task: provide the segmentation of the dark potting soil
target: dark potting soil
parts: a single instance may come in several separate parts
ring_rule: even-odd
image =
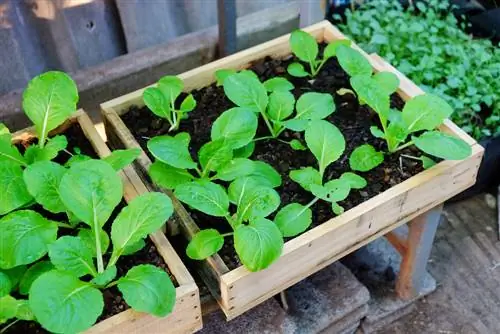
[[[346,149],[341,158],[329,166],[325,173],[325,182],[330,179],[338,178],[341,174],[350,170],[348,159],[354,149],[363,144],[371,144],[378,150],[388,151],[385,142],[371,135],[369,127],[378,123],[378,117],[367,105],[359,105],[356,97],[350,93],[341,95],[336,92],[342,88],[351,89],[348,76],[335,58],[328,60],[325,65],[312,83],[304,78],[296,78],[287,74],[286,67],[293,61],[297,61],[293,56],[281,60],[266,58],[253,63],[249,69],[253,70],[262,81],[278,76],[285,77],[296,86],[292,92],[296,99],[304,93],[313,91],[331,94],[335,99],[336,111],[326,119],[341,129],[346,141]],[[256,142],[256,148],[251,158],[269,163],[281,174],[283,182],[278,191],[281,197],[281,207],[293,202],[305,204],[312,200],[313,196],[290,179],[288,175],[291,170],[317,165],[316,158],[308,151],[295,151],[288,145],[275,140],[265,140]],[[417,155],[421,154],[412,148],[408,148],[394,154],[386,155],[384,163],[367,173],[357,172],[369,182],[366,188],[359,190],[352,190],[348,198],[339,204],[347,210],[377,195],[423,170],[421,164],[408,159],[400,159],[400,154]],[[178,132],[188,132],[191,136],[190,151],[195,161],[200,147],[210,140],[211,126],[220,114],[235,105],[224,94],[223,88],[212,85],[192,92],[197,102],[196,109],[189,113],[188,119],[182,121]],[[150,137],[167,134],[169,125],[166,121],[156,116],[146,108],[131,107],[129,111],[121,117],[143,149],[148,153],[146,144]],[[195,210],[190,210],[193,219],[203,228],[216,226],[221,232],[230,228],[226,222],[218,218],[212,217]],[[328,220],[334,216],[329,203],[320,201],[312,207],[314,223],[311,228]],[[230,269],[240,266],[230,238],[226,238],[225,246],[219,253]],[[295,138],[304,142],[303,134],[287,130],[280,135],[281,139],[288,141]],[[395,93],[391,98],[391,107],[401,110],[405,102]],[[260,121],[257,137],[269,135],[266,126]]]

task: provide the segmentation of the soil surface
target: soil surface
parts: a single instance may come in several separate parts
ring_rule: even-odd
[[[342,157],[326,169],[324,181],[337,178],[344,172],[350,171],[348,159],[354,149],[363,144],[371,144],[378,150],[388,151],[385,142],[372,136],[369,127],[378,124],[378,117],[367,105],[359,105],[356,97],[351,94],[340,95],[336,92],[342,88],[351,89],[348,76],[340,66],[336,58],[328,60],[314,81],[290,76],[286,71],[288,64],[296,60],[292,57],[281,60],[267,58],[252,63],[249,69],[253,70],[262,81],[278,76],[285,77],[296,86],[292,92],[296,98],[307,92],[319,92],[332,94],[337,110],[326,119],[338,127],[346,138],[346,148]],[[279,141],[270,139],[256,142],[256,148],[251,158],[269,163],[282,175],[283,184],[277,189],[281,197],[281,207],[293,202],[306,204],[313,199],[312,195],[290,179],[288,175],[291,170],[317,165],[316,158],[308,151],[294,151],[290,146]],[[352,190],[348,198],[339,204],[347,210],[381,193],[391,187],[422,171],[422,167],[420,163],[407,159],[400,159],[401,154],[420,156],[420,152],[409,148],[397,153],[386,156],[383,163],[369,172],[356,172],[368,181],[368,186],[360,190]],[[196,160],[198,150],[202,145],[210,140],[210,132],[212,124],[222,112],[235,106],[224,94],[223,88],[212,85],[192,92],[197,102],[196,109],[189,113],[188,119],[182,121],[178,132],[188,132],[191,136],[190,150],[192,157]],[[156,116],[146,108],[131,107],[129,111],[121,117],[139,143],[147,153],[147,140],[155,136],[167,134],[169,126],[168,122]],[[190,210],[192,217],[202,228],[216,226],[220,232],[231,229],[226,222],[218,218],[209,216],[195,210]],[[311,228],[328,220],[334,216],[329,203],[320,201],[312,207],[314,223]],[[230,269],[240,265],[229,238],[226,238],[226,244],[219,253]],[[301,140],[304,144],[303,134],[287,130],[280,135],[280,139],[288,141],[295,138]],[[391,107],[401,110],[405,102],[395,93],[391,98]],[[261,120],[256,138],[269,135],[268,130]]]

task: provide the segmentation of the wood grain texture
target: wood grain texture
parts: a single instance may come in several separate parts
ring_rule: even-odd
[[[214,294],[228,319],[232,319],[306,277],[373,240],[390,232],[399,226],[417,217],[474,184],[479,164],[483,155],[483,148],[450,122],[446,121],[440,129],[465,139],[472,147],[472,155],[463,161],[444,161],[365,202],[285,243],[282,256],[266,270],[252,273],[242,267],[229,271],[221,270],[225,266],[212,259],[221,257],[215,256],[199,267],[203,277],[209,286],[218,285]],[[289,34],[276,39],[179,75],[183,80],[187,91],[209,85],[214,81],[214,73],[217,69],[226,68],[242,69],[248,67],[252,61],[268,56],[278,58],[290,55]],[[143,106],[142,89],[107,102],[101,105],[107,133],[125,147],[140,147],[119,117],[132,105]],[[399,93],[404,100],[422,93],[418,88],[396,70],[375,56],[369,56],[355,45],[371,63],[375,71],[390,70],[401,78]],[[347,38],[328,22],[324,21],[305,29],[319,41],[331,41]],[[181,222],[180,229],[189,239],[197,228],[189,216]],[[145,173],[151,163],[144,152],[135,167]]]

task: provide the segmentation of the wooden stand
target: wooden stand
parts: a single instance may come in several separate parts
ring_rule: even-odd
[[[160,230],[149,236],[167,265],[169,270],[179,285],[176,289],[176,303],[173,311],[168,316],[161,318],[129,309],[98,323],[84,333],[94,334],[123,333],[154,333],[165,332],[178,334],[193,333],[202,328],[201,310],[199,292],[194,280],[165,236]],[[51,132],[50,136],[64,133],[73,123],[78,123],[97,154],[101,158],[112,153],[98,133],[89,117],[83,110],[79,110],[76,115],[72,117],[58,128]],[[124,200],[129,202],[139,195],[148,191],[132,167],[128,166],[120,173],[124,186]],[[13,133],[13,142],[29,141],[36,135],[33,127]]]
[[[439,130],[463,139],[471,146],[472,154],[469,158],[459,161],[442,161],[435,166],[418,174],[365,202],[285,243],[282,255],[275,263],[265,270],[252,273],[242,266],[231,271],[217,254],[199,263],[199,273],[225,313],[228,320],[232,319],[346,255],[403,224],[413,220],[442,203],[449,198],[474,184],[479,164],[482,158],[484,149],[469,136],[450,121],[446,120]],[[268,56],[275,58],[288,57],[291,53],[289,42],[289,34],[276,39],[178,75],[183,80],[186,91],[206,87],[215,81],[214,72],[219,69],[241,69],[248,68],[252,62]],[[108,141],[117,148],[141,148],[120,117],[127,112],[131,106],[144,107],[142,96],[144,88],[105,103],[101,105]],[[401,82],[398,93],[405,100],[423,93],[417,86],[376,55],[369,56],[355,45],[354,46],[369,60],[375,71],[391,71],[399,77]],[[318,42],[330,42],[347,38],[328,22],[324,21],[304,29],[316,38]],[[173,199],[180,221],[180,231],[189,239],[200,229],[182,205],[177,200]],[[152,160],[143,151],[135,166],[141,178],[152,187],[147,172]],[[414,243],[399,242],[401,249],[414,248]],[[414,284],[406,284],[410,289],[414,289]],[[420,260],[409,260],[414,264]],[[403,269],[407,272],[412,269]]]

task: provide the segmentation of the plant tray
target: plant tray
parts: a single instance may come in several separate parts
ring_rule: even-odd
[[[196,284],[172,246],[162,231],[158,231],[150,235],[150,239],[156,247],[178,284],[176,291],[176,303],[173,311],[168,316],[161,318],[129,309],[98,323],[84,333],[136,333],[140,332],[149,333],[165,332],[182,334],[193,333],[202,328],[201,310],[199,292]],[[50,133],[50,136],[64,133],[74,122],[79,124],[85,136],[92,146],[96,154],[102,158],[112,153],[97,131],[88,115],[83,110],[79,110],[76,114]],[[132,167],[128,166],[120,172],[124,186],[124,200],[129,202],[139,195],[148,191]],[[13,133],[13,140],[14,144],[32,139],[37,135],[32,127]]]
[[[281,257],[267,269],[259,272],[250,272],[242,266],[230,271],[218,254],[200,263],[198,270],[229,320],[241,314],[278,293],[377,238],[420,215],[474,184],[484,149],[469,136],[450,121],[446,120],[439,130],[464,139],[471,147],[473,152],[469,158],[459,161],[443,161],[351,209],[339,216],[334,217],[318,226],[285,243]],[[185,91],[206,87],[215,81],[214,71],[225,68],[242,69],[249,67],[250,63],[268,56],[275,58],[283,58],[290,55],[289,34],[243,51],[179,75],[185,86]],[[142,97],[145,88],[109,101],[101,105],[108,140],[116,147],[141,148],[120,117],[128,111],[131,106],[144,107]],[[423,93],[416,85],[376,55],[369,56],[354,45],[371,63],[375,71],[391,71],[401,79],[398,94],[405,100]],[[347,38],[329,22],[325,21],[303,29],[315,37],[318,42],[328,42]],[[189,238],[197,232],[199,228],[181,204],[174,199],[177,212],[181,219],[179,229]],[[143,151],[135,165],[144,181],[151,186],[147,171],[151,161]]]

